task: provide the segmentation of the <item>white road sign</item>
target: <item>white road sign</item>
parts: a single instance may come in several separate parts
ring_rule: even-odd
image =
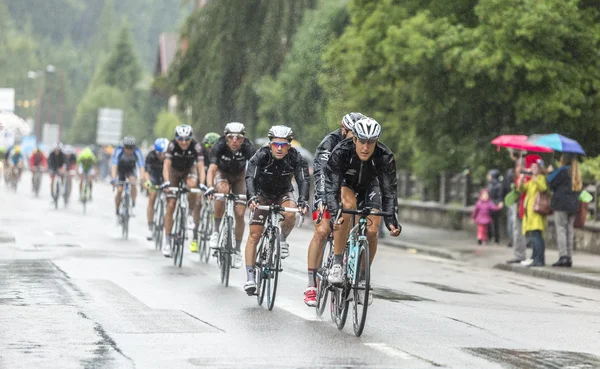
[[[109,109],[105,108],[103,109],[99,109],[98,114],[97,137],[97,144],[102,145],[117,145],[121,139],[123,120],[123,110],[117,109]]]
[[[13,112],[15,107],[15,90],[11,88],[0,88],[0,111],[6,111]]]

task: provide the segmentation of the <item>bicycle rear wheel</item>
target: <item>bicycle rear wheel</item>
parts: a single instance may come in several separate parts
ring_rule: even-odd
[[[225,223],[221,230],[221,234],[219,238],[220,242],[220,256],[221,260],[220,264],[221,270],[221,281],[227,288],[229,284],[229,280],[231,265],[232,236],[231,233],[233,232],[232,227],[233,220],[230,216],[225,219]]]
[[[180,207],[177,203],[176,207],[174,220],[172,232],[171,243],[171,248],[173,261],[173,265],[177,265],[178,254],[179,250],[178,245],[178,239],[180,223],[180,216],[181,218]]]
[[[368,243],[365,241],[359,241],[356,269],[355,271],[356,277],[352,287],[353,293],[353,320],[354,334],[358,337],[363,333],[367,315],[370,286],[370,276],[369,253]],[[364,292],[362,302],[360,299],[361,290]],[[361,281],[364,281],[364,289],[363,287]]]
[[[267,297],[267,306],[269,310],[272,310],[274,306],[276,297],[278,282],[279,272],[281,268],[280,249],[279,232],[277,228],[273,228],[269,241],[269,251],[267,261],[268,264],[266,289]]]
[[[333,243],[331,238],[329,238],[323,248],[321,258],[321,267],[317,273],[317,299],[316,312],[317,316],[321,317],[327,304],[327,300],[330,286],[327,280],[327,274],[332,265],[333,261]]]
[[[39,198],[39,194],[41,182],[41,175],[37,170],[34,175],[35,175],[34,180],[34,188],[35,196]]]
[[[123,197],[121,206],[122,206],[121,214],[122,220],[122,235],[125,240],[129,239],[128,238],[128,231],[129,215],[130,217],[129,210],[129,196],[126,192]]]

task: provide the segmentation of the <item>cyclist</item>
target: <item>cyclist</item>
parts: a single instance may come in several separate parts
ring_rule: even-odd
[[[315,189],[313,213],[313,221],[317,220],[320,213],[323,212],[322,221],[318,224],[315,223],[315,229],[313,237],[310,242],[308,250],[308,285],[304,295],[304,300],[305,304],[312,307],[316,306],[316,298],[317,294],[316,283],[316,278],[323,246],[331,230],[330,218],[331,218],[329,211],[324,211],[323,206],[325,199],[324,186],[325,188],[325,169],[328,160],[332,152],[336,145],[346,138],[352,137],[352,128],[357,121],[365,117],[363,114],[353,112],[345,115],[342,119],[340,128],[330,133],[321,141],[316,150],[313,165],[315,184]]]
[[[193,139],[193,130],[191,126],[187,125],[178,125],[175,130],[175,139],[169,143],[165,157],[163,169],[163,176],[166,181],[160,186],[163,188],[170,186],[178,186],[185,178],[188,188],[195,188],[205,180],[204,160],[200,143]],[[167,194],[167,207],[165,217],[165,242],[162,247],[162,252],[165,257],[171,257],[171,252],[170,246],[171,240],[171,235],[173,224],[173,215],[176,205],[176,194]],[[194,208],[193,216],[194,214],[195,232],[199,223],[199,212],[196,200],[196,194],[188,193],[188,201]]]
[[[219,133],[211,132],[205,135],[201,143],[204,160],[204,169],[206,173],[208,170],[210,157],[210,153],[212,148],[216,142],[220,137]],[[198,234],[197,229],[194,229],[194,234],[192,242],[190,244],[190,251],[194,253],[198,251]],[[201,212],[202,208],[202,197],[198,196],[196,200],[198,204],[198,212]],[[206,191],[206,180],[199,185],[202,190]],[[195,228],[199,227],[200,222],[195,223]]]
[[[70,197],[73,179],[74,174],[77,166],[77,158],[74,147],[70,145],[66,145],[63,150],[67,158],[67,184],[65,190],[65,204],[67,203]]]
[[[22,171],[24,164],[24,156],[21,150],[19,145],[15,145],[10,155],[10,159],[9,163],[10,167],[10,180],[12,183],[13,179],[17,184],[19,182]]]
[[[402,232],[396,215],[397,211],[397,190],[396,167],[394,156],[390,149],[378,141],[381,133],[381,126],[373,118],[364,118],[355,123],[353,130],[353,137],[342,141],[332,152],[327,164],[325,172],[325,187],[326,205],[332,214],[336,214],[340,206],[346,209],[355,209],[359,206],[366,206],[395,214],[384,218],[387,227],[394,238]],[[329,273],[328,281],[335,285],[342,283],[343,269],[342,271],[343,253],[351,227],[350,214],[344,214],[334,221],[334,263]],[[369,218],[369,223],[367,235],[370,251],[370,259],[371,264],[377,250],[377,240],[380,218],[374,216]],[[368,304],[372,303],[372,294],[369,290]],[[359,301],[364,304],[364,289]]]
[[[55,179],[57,174],[63,178],[66,170],[67,164],[67,158],[62,149],[62,143],[59,142],[55,144],[53,151],[49,154],[48,159],[48,168],[50,172],[51,182],[51,189],[50,193],[53,194]]]
[[[154,207],[158,194],[158,192],[154,190],[155,186],[159,186],[164,182],[163,177],[163,165],[166,151],[170,141],[166,138],[157,138],[154,142],[154,149],[148,153],[145,163],[145,187],[148,191],[147,219],[149,230],[149,235],[148,240],[152,240],[153,236],[153,229]]]
[[[297,206],[304,215],[308,208],[307,203],[309,188],[309,182],[308,165],[302,156],[296,149],[291,147],[291,142],[293,138],[293,131],[287,126],[280,125],[272,127],[267,134],[270,141],[268,147],[262,147],[249,161],[246,176],[246,181],[248,204],[253,213],[250,223],[250,234],[246,245],[245,254],[247,277],[247,281],[243,289],[251,296],[256,291],[255,272],[256,247],[260,239],[268,213],[267,211],[255,209],[259,205],[266,205],[277,204],[287,207]],[[280,236],[281,258],[285,260],[289,255],[289,245],[286,240],[295,224],[295,215],[291,213],[284,213],[285,218],[282,224],[282,232]],[[292,178],[296,179],[299,194],[297,203],[293,193]]]
[[[208,188],[205,195],[210,197],[213,192],[228,194],[230,191],[235,194],[245,194],[246,190],[245,176],[246,172],[246,164],[256,151],[251,141],[245,137],[245,126],[238,122],[232,122],[225,125],[224,134],[214,145],[210,153],[210,164],[207,174],[207,184]],[[241,252],[241,244],[245,226],[244,218],[246,202],[240,201],[235,210],[235,231],[236,245],[233,260],[233,268],[240,268],[242,263]],[[211,248],[217,248],[219,230],[222,218],[225,211],[225,201],[216,201],[214,207],[214,230],[209,243]]]
[[[80,182],[79,189],[80,201],[84,201],[83,194],[83,185],[85,177],[87,176],[89,180],[89,200],[92,201],[92,180],[95,175],[96,156],[90,147],[86,147],[81,151],[76,160]]]
[[[36,148],[29,158],[29,163],[32,174],[32,188],[35,192],[35,188],[34,180],[35,178],[34,173],[39,171],[47,166],[47,159],[43,152],[42,152],[38,146]]]
[[[128,179],[130,183],[132,205],[130,213],[131,216],[135,216],[135,206],[137,193],[136,180],[138,176],[137,168],[141,174],[140,178],[144,178],[144,159],[140,149],[136,147],[136,142],[134,137],[128,136],[123,138],[123,146],[115,150],[112,161],[112,169],[111,174],[112,178],[111,183],[114,185],[116,181],[124,181]],[[117,218],[119,215],[119,209],[123,190],[123,186],[118,186],[117,193],[115,198],[116,212]]]

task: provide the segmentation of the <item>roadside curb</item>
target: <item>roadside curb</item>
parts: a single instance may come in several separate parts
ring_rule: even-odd
[[[395,240],[379,239],[378,242],[385,245],[402,249],[412,253],[416,254],[420,253],[436,257],[453,260],[461,260],[460,255],[456,253],[439,248],[431,246],[426,246],[407,242],[399,240]]]
[[[552,280],[579,285],[584,287],[600,289],[600,280],[592,279],[582,276],[573,274],[569,274],[545,268],[529,268],[521,266],[506,264],[498,264],[493,267],[496,269],[514,272],[519,274]]]

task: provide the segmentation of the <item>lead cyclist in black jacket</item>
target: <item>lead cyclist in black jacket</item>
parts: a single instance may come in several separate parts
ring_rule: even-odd
[[[357,209],[357,201],[360,207],[368,206],[372,208],[394,213],[394,215],[384,217],[385,223],[392,236],[396,237],[402,232],[396,215],[397,211],[397,187],[396,168],[394,156],[390,149],[378,141],[381,133],[381,126],[373,118],[365,118],[357,121],[353,128],[353,138],[344,140],[336,146],[328,160],[325,175],[325,193],[328,209],[335,216],[341,205],[344,209]],[[328,279],[331,284],[342,284],[342,271],[343,253],[351,227],[350,214],[343,214],[340,218],[334,221],[334,264],[330,271]],[[377,239],[380,220],[380,216],[369,217],[369,224],[367,234],[370,251],[370,264],[372,262],[377,250]],[[368,305],[372,302],[372,295],[369,291]],[[364,304],[364,294],[360,299]]]

